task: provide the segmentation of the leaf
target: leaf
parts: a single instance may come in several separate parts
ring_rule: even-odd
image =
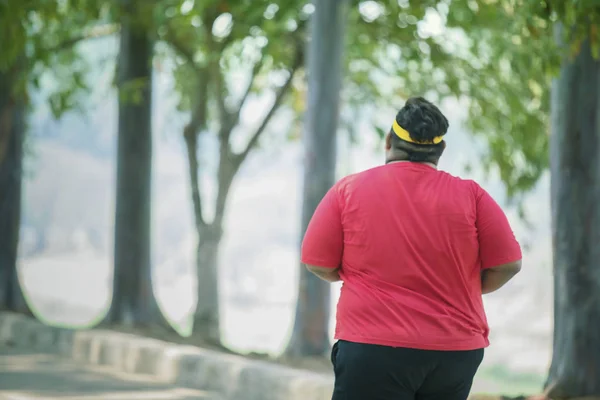
[[[119,86],[119,95],[124,104],[129,103],[136,105],[141,103],[143,99],[144,91],[149,83],[146,78],[140,78],[124,82]]]
[[[75,100],[79,94],[86,93],[87,87],[84,77],[87,67],[77,50],[77,45],[88,36],[88,29],[101,21],[103,11],[106,7],[105,3],[99,0],[74,0],[68,1],[48,0],[42,1],[23,0],[19,1],[0,1],[0,42],[3,46],[0,56],[0,72],[5,71],[18,70],[18,77],[14,80],[13,91],[27,97],[27,84],[35,88],[41,88],[43,80],[56,82],[55,89],[48,99],[53,114],[58,117],[68,109],[79,109],[79,103]]]
[[[379,139],[381,140],[385,139],[385,138],[387,134],[386,130],[385,130],[380,127],[375,126],[375,131]]]

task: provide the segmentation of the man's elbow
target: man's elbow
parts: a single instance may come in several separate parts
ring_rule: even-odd
[[[513,262],[505,264],[501,266],[497,267],[508,273],[512,273],[514,275],[518,274],[521,270],[522,266],[522,260],[518,260]]]
[[[521,271],[522,263],[521,259],[513,262],[507,263],[490,268],[485,270],[485,272],[496,275],[500,275],[509,278],[511,278],[518,274]]]
[[[500,265],[483,270],[481,274],[482,293],[485,294],[494,292],[502,287],[516,275],[521,271],[521,260],[520,260]]]
[[[339,272],[339,268],[332,268],[315,266],[306,264],[307,270],[321,279],[325,280],[329,282],[335,282],[340,280]]]

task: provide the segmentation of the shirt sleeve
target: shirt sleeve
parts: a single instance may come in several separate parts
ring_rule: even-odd
[[[343,250],[343,229],[341,219],[341,208],[339,202],[338,188],[335,186],[329,190],[317,207],[310,221],[302,243],[301,254],[301,262],[304,264],[321,267],[337,268],[341,266]]]
[[[478,233],[480,260],[481,258],[481,268],[486,269],[521,260],[522,256],[522,252],[519,244],[515,237],[508,220],[504,212],[495,200],[481,187],[477,186],[478,190],[477,201],[477,208],[476,225]]]

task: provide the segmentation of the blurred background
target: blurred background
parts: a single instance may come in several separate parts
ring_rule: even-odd
[[[0,29],[3,33],[0,81],[13,88],[0,95],[11,97],[23,113],[22,142],[22,183],[21,212],[16,269],[26,304],[18,306],[46,323],[83,328],[105,323],[144,327],[154,320],[149,297],[114,293],[144,289],[128,286],[129,279],[152,284],[157,305],[180,336],[193,335],[195,309],[213,269],[217,271],[218,327],[220,344],[238,353],[263,353],[276,358],[283,354],[292,334],[297,308],[303,189],[305,120],[307,106],[306,49],[312,39],[307,23],[316,8],[309,2],[230,1],[156,0],[145,2],[53,1],[7,1],[0,8]],[[492,342],[478,377],[477,389],[492,392],[539,392],[551,360],[553,287],[547,135],[550,75],[546,72],[554,52],[529,59],[528,55],[552,41],[549,25],[534,8],[522,8],[522,18],[502,2],[408,1],[354,1],[345,3],[339,122],[336,137],[336,179],[383,163],[383,136],[406,97],[418,94],[438,103],[450,122],[440,169],[478,181],[504,208],[524,249],[524,271],[501,291],[485,297]],[[143,257],[143,244],[133,254],[115,248],[115,237],[127,237],[144,225],[130,208],[140,196],[149,197],[149,258]],[[522,43],[524,20],[531,17],[542,38],[527,47]],[[329,327],[333,327],[339,284],[331,288]],[[151,187],[130,184],[145,173],[150,177]],[[19,209],[7,200],[0,212],[12,215]],[[113,283],[114,270],[125,271],[122,285]],[[147,109],[152,123],[138,124]],[[214,340],[214,332],[204,331],[206,341]],[[217,244],[218,251],[206,250],[207,243]],[[151,159],[151,169],[141,160]]]

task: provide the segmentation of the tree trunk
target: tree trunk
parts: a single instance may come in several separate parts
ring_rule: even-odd
[[[194,313],[193,326],[193,335],[214,344],[220,344],[220,321],[218,265],[219,255],[219,250],[222,234],[221,229],[208,224],[198,233],[199,237],[196,256],[197,276],[197,305]]]
[[[18,249],[21,217],[21,205],[23,170],[23,146],[25,134],[25,125],[26,105],[24,100],[24,95],[16,97],[12,90],[11,84],[14,78],[0,72],[0,308],[31,315],[31,312],[25,300],[18,277],[17,268]]]
[[[547,385],[553,387],[550,394],[552,399],[600,398],[600,258],[600,62],[592,57],[589,42],[585,41],[576,59],[565,59],[559,77],[554,81],[552,89],[551,148],[551,189],[554,257],[555,302],[554,352]]]
[[[303,52],[296,48],[295,58],[289,69],[290,74],[284,84],[275,91],[275,100],[255,132],[251,135],[245,149],[238,153],[232,152],[230,140],[232,131],[239,121],[240,112],[253,88],[253,83],[263,64],[264,56],[254,66],[249,84],[235,112],[228,112],[225,104],[223,75],[217,59],[207,65],[197,66],[197,86],[193,104],[191,118],[183,133],[186,145],[190,180],[190,188],[198,242],[196,254],[196,261],[198,285],[197,290],[197,304],[193,324],[193,337],[220,345],[220,330],[218,261],[226,203],[234,177],[249,154],[255,147],[269,122],[281,105],[285,95],[289,92],[294,75],[302,63]],[[215,215],[211,223],[205,220],[203,213],[203,199],[199,175],[198,148],[199,136],[207,126],[210,87],[214,88],[220,124],[218,136],[219,144],[218,190],[215,205]],[[218,56],[225,48],[216,48],[217,43],[209,37],[209,49]],[[209,17],[205,24],[210,26],[215,17]],[[190,61],[191,57],[185,57]]]
[[[227,198],[235,176],[240,166],[239,160],[230,157],[228,142],[221,141],[218,174],[218,189],[215,206],[215,216],[211,224],[206,224],[201,216],[195,220],[202,221],[197,227],[198,241],[196,258],[197,266],[197,306],[194,314],[193,329],[193,335],[216,345],[221,345],[220,325],[219,276],[219,249],[223,233],[223,227]],[[191,186],[198,188],[198,183]],[[199,191],[196,196],[200,197]]]
[[[336,134],[338,122],[340,89],[342,77],[342,63],[346,2],[339,0],[320,0],[314,2],[315,11],[311,19],[311,39],[308,52],[308,106],[304,131],[305,153],[305,163],[302,220],[302,237],[318,204],[335,181],[336,151]],[[311,274],[300,265],[299,292],[292,338],[286,352],[292,356],[322,356],[330,349],[328,330],[330,315],[330,285]]]
[[[117,174],[114,257],[114,276],[112,302],[106,322],[116,324],[143,326],[168,325],[161,313],[155,298],[152,285],[151,252],[151,196],[152,128],[151,123],[152,101],[152,74],[153,42],[148,28],[132,24],[128,15],[136,15],[133,8],[123,18],[121,29],[120,50],[117,72],[117,82],[119,94]]]

